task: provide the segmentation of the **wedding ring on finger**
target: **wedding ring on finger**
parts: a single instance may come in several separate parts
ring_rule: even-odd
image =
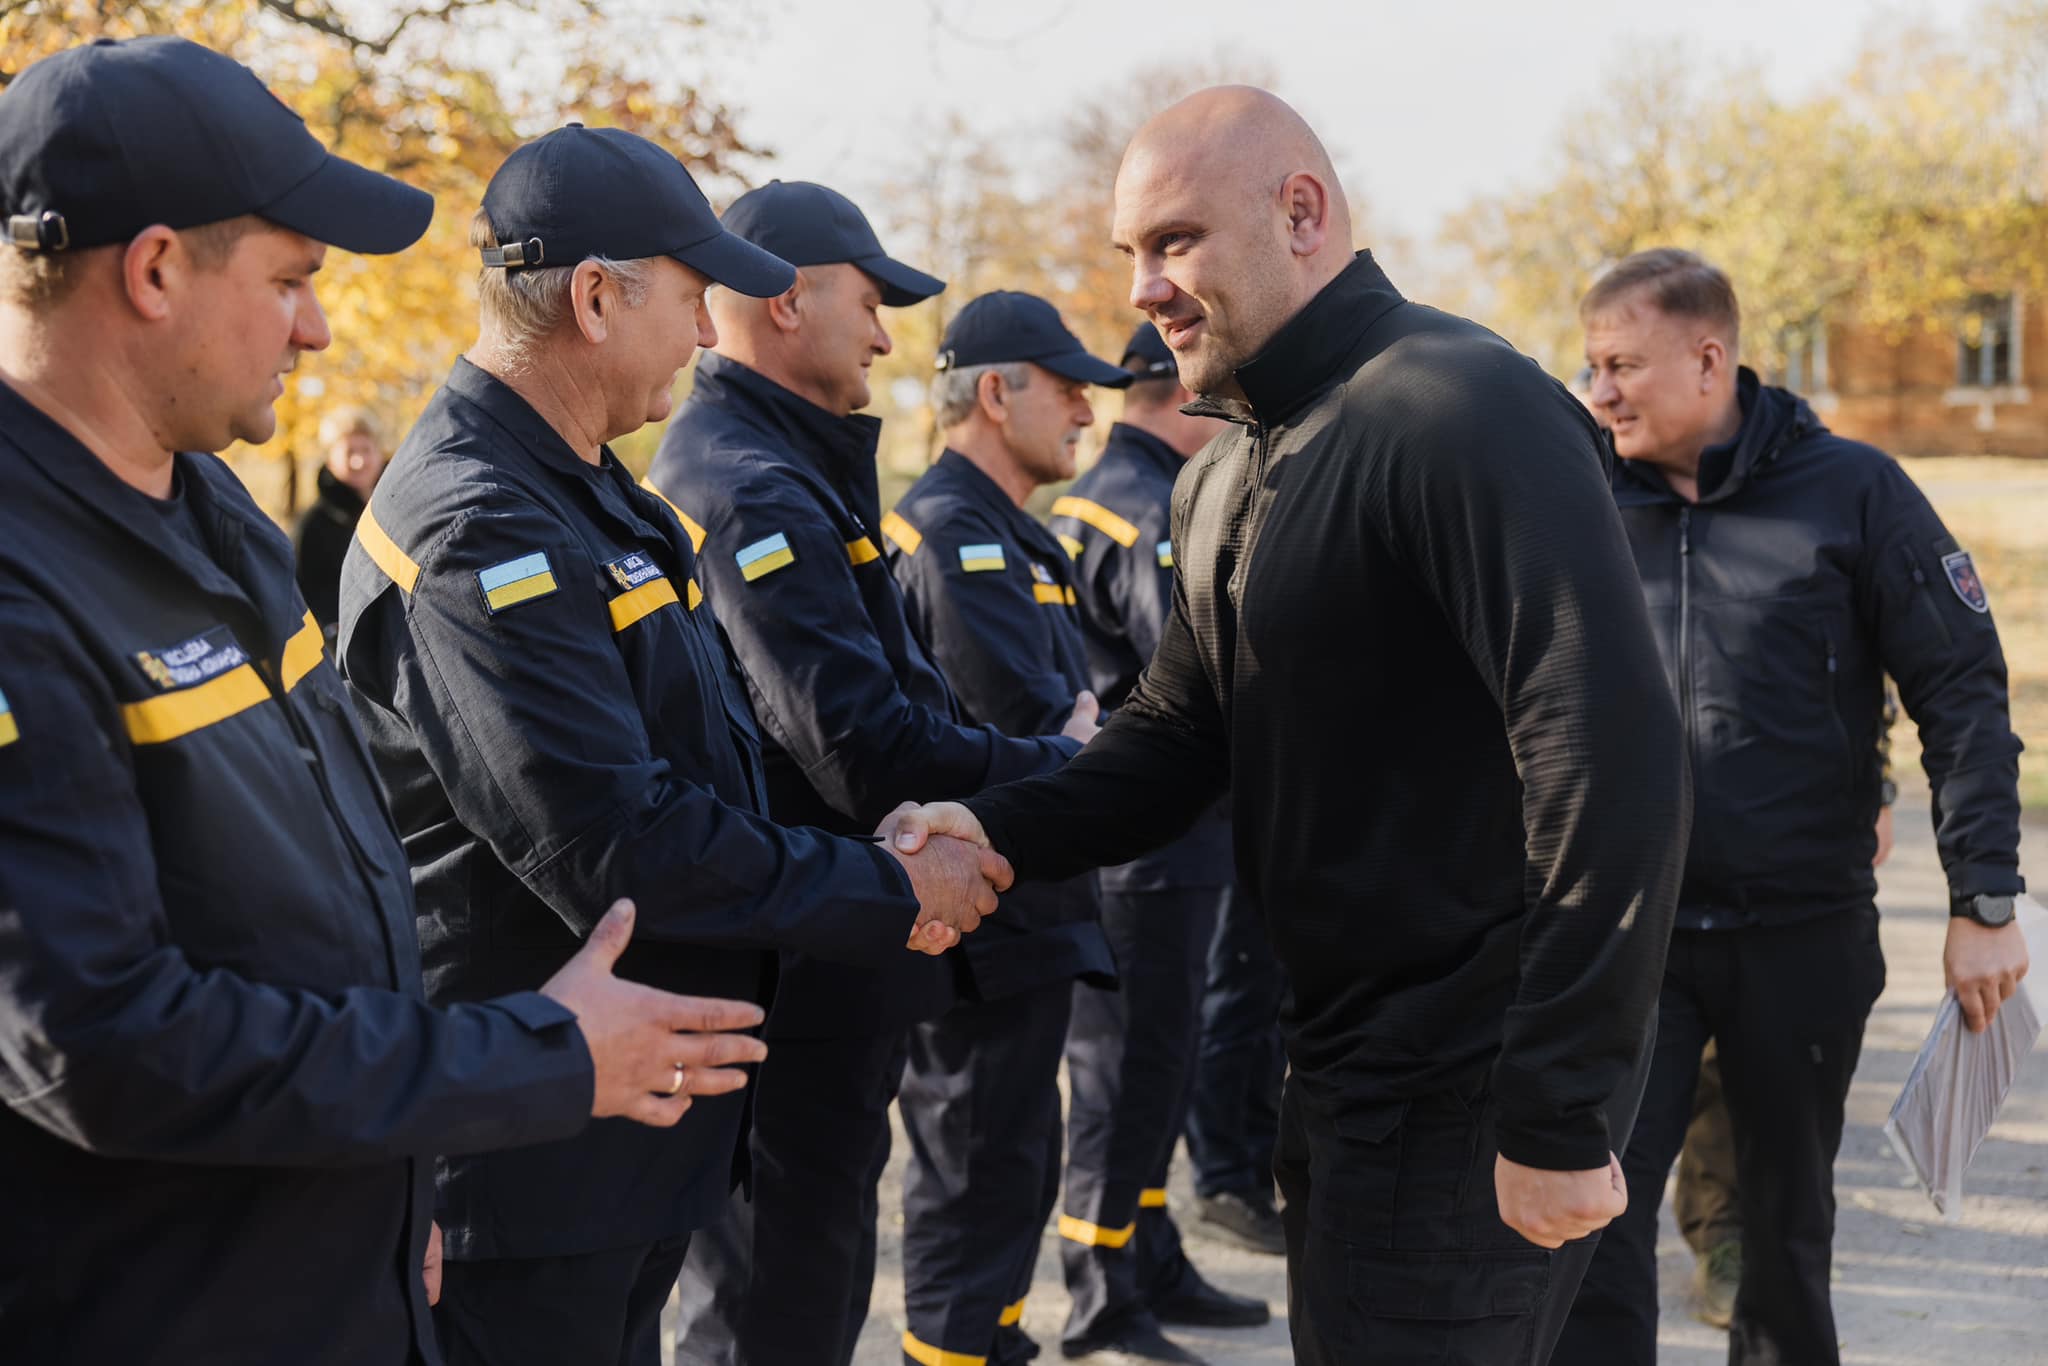
[[[666,1090],[667,1095],[674,1096],[680,1093],[683,1088],[685,1080],[686,1065],[679,1061],[672,1064],[673,1068],[672,1084]]]

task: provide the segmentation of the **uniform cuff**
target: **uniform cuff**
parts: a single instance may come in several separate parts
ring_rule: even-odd
[[[1539,1122],[1524,1122],[1500,1114],[1496,1124],[1496,1145],[1500,1155],[1523,1166],[1543,1170],[1573,1172],[1607,1168],[1613,1146],[1604,1115],[1595,1110],[1576,1116]]]

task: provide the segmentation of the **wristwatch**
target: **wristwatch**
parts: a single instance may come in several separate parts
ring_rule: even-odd
[[[1952,918],[1959,917],[1967,918],[1989,928],[2000,928],[2013,922],[2015,914],[2015,899],[2012,895],[1996,894],[1978,894],[1970,896],[1954,896],[1951,900],[1950,914]]]

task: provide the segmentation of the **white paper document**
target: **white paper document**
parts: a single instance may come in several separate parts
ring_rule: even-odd
[[[2017,918],[2027,942],[2031,971],[1981,1035],[1967,1030],[1954,992],[1947,993],[1884,1128],[1888,1138],[1943,1217],[1954,1217],[1960,1206],[1964,1174],[1999,1112],[2026,1057],[2048,1019],[2048,910],[2028,896],[2017,898]]]

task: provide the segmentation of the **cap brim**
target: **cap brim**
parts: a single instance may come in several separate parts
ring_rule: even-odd
[[[894,308],[906,307],[936,296],[946,288],[946,282],[886,256],[874,256],[850,262],[882,286],[882,305]]]
[[[797,269],[784,259],[757,246],[730,231],[721,230],[718,234],[690,246],[670,252],[670,256],[706,276],[714,282],[751,297],[770,298],[784,294],[795,282]]]
[[[1132,373],[1120,367],[1111,365],[1084,351],[1078,351],[1034,359],[1033,363],[1060,377],[1103,387],[1120,389],[1129,386],[1136,378]]]
[[[435,207],[432,195],[330,153],[318,169],[278,199],[255,210],[263,218],[323,243],[361,254],[391,254],[402,250],[419,240],[431,221]]]

